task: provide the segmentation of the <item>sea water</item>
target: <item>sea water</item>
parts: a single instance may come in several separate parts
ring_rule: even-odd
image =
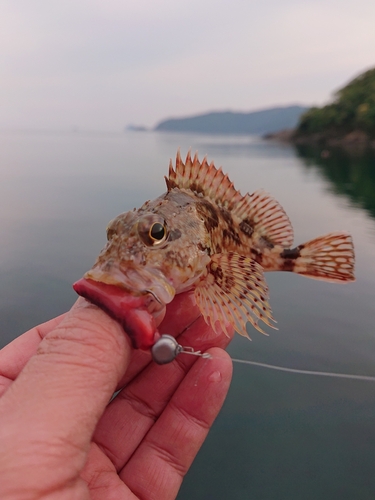
[[[279,328],[267,337],[249,328],[252,342],[236,335],[228,350],[233,357],[299,369],[375,376],[375,160],[372,153],[349,155],[341,151],[324,152],[266,142],[254,137],[184,135],[146,132],[108,133],[4,133],[0,135],[0,341],[1,347],[31,327],[67,310],[77,298],[71,286],[92,264],[106,240],[105,227],[113,217],[160,195],[165,189],[163,176],[167,174],[169,160],[180,146],[183,157],[190,147],[222,167],[242,193],[262,188],[271,193],[285,209],[293,224],[296,245],[329,231],[348,230],[353,236],[356,253],[356,282],[348,285],[329,284],[286,273],[270,273],[266,276],[270,291],[270,302]],[[364,381],[318,377],[273,371],[257,366],[235,365],[232,385],[223,409],[184,482],[178,498],[182,500],[260,499],[268,500],[351,499],[362,500],[375,498],[375,384]]]

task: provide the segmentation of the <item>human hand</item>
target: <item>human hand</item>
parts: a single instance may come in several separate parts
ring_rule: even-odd
[[[0,496],[1,500],[42,499],[50,500],[119,499],[172,499],[176,497],[183,478],[205,438],[223,403],[229,387],[232,369],[230,358],[222,349],[216,347],[208,350],[214,357],[205,359],[180,354],[173,363],[161,367],[153,363],[149,353],[133,350],[129,340],[120,326],[97,307],[80,298],[71,311],[27,332],[0,351]],[[178,343],[203,350],[212,346],[225,347],[230,340],[223,335],[218,337],[204,321],[190,293],[177,295],[168,307],[166,316],[159,330],[175,336],[183,331]],[[123,387],[121,393],[108,404],[114,392]]]

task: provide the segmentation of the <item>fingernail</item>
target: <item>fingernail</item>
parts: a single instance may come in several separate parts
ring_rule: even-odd
[[[222,375],[220,371],[215,371],[211,373],[208,378],[209,382],[217,383],[221,381],[222,379]]]

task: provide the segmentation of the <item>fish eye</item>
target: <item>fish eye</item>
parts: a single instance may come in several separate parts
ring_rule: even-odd
[[[143,243],[150,247],[154,247],[159,246],[164,243],[167,239],[168,235],[168,229],[164,219],[160,216],[156,214],[149,214],[151,215],[146,215],[139,220],[137,226],[138,233]]]
[[[153,243],[153,244],[157,244],[164,240],[164,239],[166,235],[166,230],[165,226],[158,222],[155,223],[151,225],[149,232],[149,236]]]

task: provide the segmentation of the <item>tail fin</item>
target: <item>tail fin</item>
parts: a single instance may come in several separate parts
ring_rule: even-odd
[[[354,281],[354,249],[352,239],[348,233],[342,232],[334,232],[317,238],[297,247],[298,251],[298,256],[296,255],[292,271],[308,277],[325,281],[342,283]]]

